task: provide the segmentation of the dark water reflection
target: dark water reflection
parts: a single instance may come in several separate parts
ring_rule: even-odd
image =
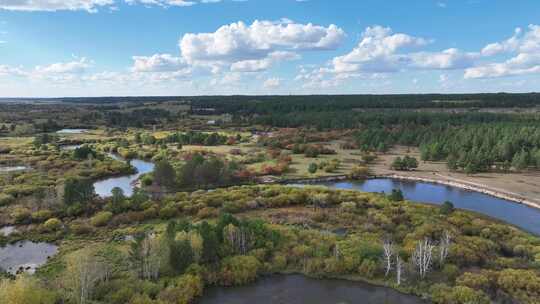
[[[299,275],[286,275],[282,276],[274,276],[258,280],[255,284],[240,287],[228,288],[222,288],[216,287],[206,290],[200,304],[324,304],[383,304],[390,303],[413,304],[428,303],[417,297],[403,294],[389,288],[379,287],[363,283],[340,280],[321,280],[309,278]]]
[[[469,191],[454,187],[423,182],[408,181],[384,178],[361,181],[346,181],[318,183],[313,185],[325,186],[335,189],[343,189],[358,190],[366,192],[382,192],[389,193],[394,189],[401,189],[405,197],[410,200],[440,205],[445,201],[450,201],[458,208],[470,210],[487,215],[491,217],[505,221],[532,233],[540,235],[540,210],[510,201],[473,191]]]
[[[53,256],[57,253],[58,247],[55,245],[47,243],[36,243],[29,241],[21,241],[16,243],[8,245],[4,247],[0,247],[0,268],[10,273],[15,274],[20,270],[24,270],[26,272],[33,273],[36,268],[46,263],[48,258]]]

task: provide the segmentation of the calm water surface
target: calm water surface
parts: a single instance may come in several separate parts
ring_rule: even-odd
[[[88,129],[73,129],[65,128],[67,129],[62,129],[56,132],[56,133],[69,134],[80,134],[88,132]]]
[[[363,283],[340,280],[320,280],[308,278],[300,275],[287,275],[285,276],[274,276],[258,280],[255,284],[239,287],[228,288],[216,287],[205,290],[204,295],[199,303],[204,304],[325,304],[384,304],[388,303],[413,304],[428,303],[417,297],[402,294],[388,288],[375,286]]]
[[[27,167],[25,166],[0,166],[0,172],[7,172],[22,171],[27,169]]]
[[[126,196],[130,196],[133,194],[134,184],[137,179],[143,174],[148,173],[153,171],[154,167],[153,163],[137,159],[134,159],[129,163],[137,169],[137,173],[131,175],[118,177],[109,178],[98,182],[94,183],[95,192],[101,197],[107,197],[111,196],[111,192],[113,188],[117,187],[121,188]],[[118,160],[123,160],[117,156],[113,154],[112,157]]]
[[[335,189],[341,189],[358,190],[366,192],[382,192],[389,193],[394,189],[401,189],[405,197],[410,200],[440,205],[445,201],[450,201],[458,208],[470,210],[487,215],[491,217],[505,221],[535,234],[540,235],[540,210],[510,201],[498,198],[478,192],[470,191],[454,187],[423,182],[408,181],[384,178],[370,179],[363,181],[348,181],[317,183],[312,185],[326,186]]]
[[[81,147],[82,145],[80,144],[76,144],[78,145],[65,145],[60,147],[61,150],[68,151],[72,151],[76,149]]]
[[[35,272],[35,269],[47,262],[48,257],[52,257],[57,253],[58,247],[55,245],[47,243],[36,243],[29,241],[22,241],[11,244],[4,247],[0,247],[0,267],[10,273],[16,274],[19,269],[24,269],[26,272],[31,273]]]

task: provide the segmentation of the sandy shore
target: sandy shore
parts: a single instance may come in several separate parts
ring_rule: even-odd
[[[391,162],[398,156],[410,155],[420,159],[417,149],[409,149],[402,147],[397,147],[388,153],[381,155],[376,163],[370,166],[371,171],[375,176],[427,182],[446,185],[456,187],[467,190],[480,192],[489,195],[527,205],[531,207],[540,209],[540,172],[506,173],[482,173],[470,175],[449,171],[445,163],[439,162],[426,162],[420,161],[418,170],[407,172],[394,171],[390,169]]]
[[[515,193],[490,188],[485,185],[465,181],[435,173],[434,178],[416,177],[418,176],[407,175],[407,171],[402,173],[396,173],[373,175],[368,178],[386,178],[422,182],[444,185],[462,189],[469,191],[473,191],[489,195],[495,197],[507,200],[526,205],[531,207],[540,209],[540,205],[538,202],[532,201]],[[330,176],[314,178],[306,178],[283,180],[279,183],[288,184],[314,184],[323,182],[340,181],[348,179],[347,175],[338,175],[334,176]]]
[[[492,189],[488,188],[487,186],[460,180],[436,174],[437,178],[426,178],[411,176],[400,174],[387,174],[385,175],[377,175],[376,178],[388,178],[404,180],[425,182],[430,183],[446,185],[470,191],[473,191],[482,193],[499,198],[515,202],[535,208],[540,209],[540,204],[523,197],[515,193]]]

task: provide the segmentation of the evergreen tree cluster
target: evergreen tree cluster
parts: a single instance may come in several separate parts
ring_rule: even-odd
[[[241,254],[246,254],[250,251],[277,245],[280,240],[279,232],[268,229],[262,220],[238,219],[230,214],[224,213],[219,216],[217,222],[213,225],[205,221],[195,225],[185,221],[179,221],[171,220],[168,224],[166,230],[166,240],[168,248],[168,260],[173,271],[177,274],[183,274],[192,263],[197,263],[209,265],[215,265],[221,260],[230,256]]]
[[[190,131],[189,132],[183,133],[179,132],[168,135],[165,139],[165,142],[170,143],[179,143],[185,145],[200,145],[211,146],[222,145],[226,143],[229,137],[215,132],[213,133]]]
[[[403,158],[399,157],[395,158],[391,166],[394,170],[404,171],[408,171],[416,169],[418,166],[418,162],[416,158],[408,156],[403,157]]]
[[[157,162],[153,174],[155,183],[160,186],[170,189],[180,188],[203,187],[229,185],[234,183],[241,182],[241,178],[237,174],[241,167],[235,162],[222,160],[216,157],[212,157],[206,158],[199,153],[195,153],[188,158],[183,165],[176,169],[166,160]]]

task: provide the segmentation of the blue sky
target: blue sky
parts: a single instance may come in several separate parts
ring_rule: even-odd
[[[540,91],[540,3],[536,0],[511,1],[501,0],[397,0],[393,1],[357,0],[249,0],[243,1],[217,0],[0,0],[0,97],[30,96],[186,95],[215,94],[308,94],[471,92],[519,92]]]

